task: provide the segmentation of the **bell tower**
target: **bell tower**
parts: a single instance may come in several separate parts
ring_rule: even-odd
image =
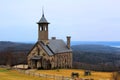
[[[48,40],[48,27],[49,21],[48,23],[44,15],[44,11],[42,14],[42,16],[39,22],[37,22],[38,26],[38,41]]]

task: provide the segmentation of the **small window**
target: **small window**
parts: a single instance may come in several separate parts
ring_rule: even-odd
[[[41,30],[42,32],[44,30],[42,25]]]
[[[42,28],[40,26],[40,31],[42,31]]]
[[[47,28],[45,26],[45,31],[47,31]]]

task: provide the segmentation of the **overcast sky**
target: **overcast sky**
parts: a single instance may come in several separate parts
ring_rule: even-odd
[[[46,19],[51,23],[49,26],[49,38],[52,38],[50,37],[55,36],[60,39],[66,40],[66,36],[69,35],[72,37],[72,41],[120,41],[120,0],[0,0],[0,41],[15,41],[19,42],[30,41],[37,41],[38,36],[37,35],[37,27],[38,29],[36,22],[38,22],[40,20],[42,13],[42,8],[44,5],[44,11]]]

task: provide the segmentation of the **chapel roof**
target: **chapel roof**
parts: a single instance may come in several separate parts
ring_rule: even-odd
[[[36,23],[38,24],[45,23],[49,24],[49,23],[46,19],[44,15],[44,14],[43,12],[41,19],[40,18],[39,22]]]
[[[49,43],[46,45],[42,43],[44,42],[41,42],[39,43],[49,55],[53,55],[58,53],[71,52],[72,52],[72,49],[69,49],[66,45],[64,41],[60,39],[55,39],[57,40],[49,40]]]

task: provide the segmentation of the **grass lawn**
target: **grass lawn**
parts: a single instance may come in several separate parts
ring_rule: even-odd
[[[70,69],[61,69],[57,70],[28,70],[31,72],[43,74],[46,74],[60,76],[71,77],[71,73],[74,72],[76,72],[80,74],[80,76],[78,77],[83,78],[91,78],[95,80],[110,80],[112,75],[112,73],[108,72],[98,72],[92,71],[91,74],[93,75],[89,76],[84,76],[84,70]],[[19,71],[13,70],[9,70],[2,68],[0,68],[0,80],[54,80],[52,79],[48,79],[39,77],[29,76],[31,75],[26,75],[22,73],[17,72]]]
[[[48,79],[39,77],[35,77],[27,75],[25,75],[21,73],[17,72],[19,71],[13,70],[9,70],[2,68],[0,68],[0,80],[51,80],[53,79]]]
[[[83,78],[91,78],[95,80],[103,80],[101,79],[110,80],[111,79],[112,73],[108,72],[98,72],[92,71],[91,74],[93,75],[89,76],[84,76],[84,70],[70,69],[59,69],[59,71],[57,70],[30,70],[36,73],[47,74],[59,76],[62,76],[71,77],[71,73],[74,72],[76,72],[80,74],[80,76],[78,77]]]

